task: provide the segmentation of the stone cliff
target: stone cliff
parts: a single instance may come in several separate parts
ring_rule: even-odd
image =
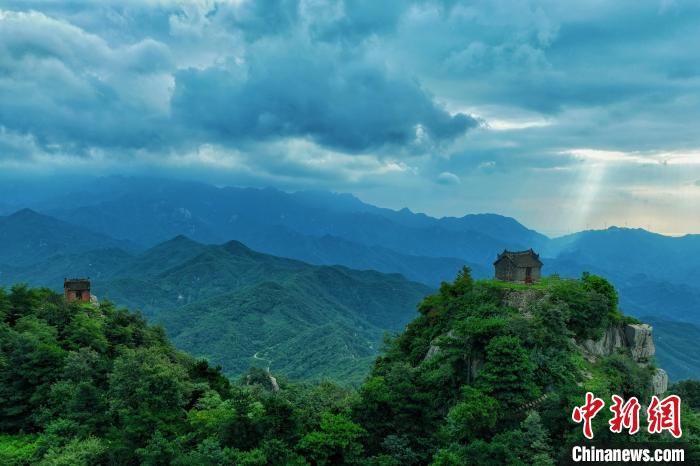
[[[594,362],[596,358],[609,356],[617,352],[627,353],[636,363],[642,366],[652,365],[655,352],[655,348],[652,335],[652,327],[647,324],[624,324],[608,327],[599,339],[588,339],[578,343],[572,339],[573,345],[579,349],[587,360]],[[550,299],[550,295],[546,291],[535,289],[513,289],[504,291],[502,303],[516,310],[527,319],[532,316],[532,307]],[[451,345],[472,345],[468,340],[460,341],[453,330],[434,339],[430,344],[423,361],[427,361],[439,354],[442,348]],[[651,391],[658,396],[668,389],[668,375],[663,369],[657,368],[651,378]],[[477,348],[472,348],[470,359],[468,363],[470,380],[474,380],[483,364],[483,360]]]
[[[588,339],[578,345],[589,359],[611,355],[619,351],[628,351],[632,359],[641,365],[647,365],[651,363],[655,354],[655,348],[652,335],[653,328],[647,324],[627,324],[609,327],[600,338],[594,340]],[[666,391],[668,387],[668,374],[662,369],[658,367],[652,377],[652,392],[657,395]]]

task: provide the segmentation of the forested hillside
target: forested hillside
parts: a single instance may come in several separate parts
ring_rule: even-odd
[[[5,283],[24,282],[56,288],[61,288],[66,270],[92,277],[93,292],[98,296],[143,312],[151,322],[161,323],[178,347],[222,366],[227,375],[237,377],[250,366],[271,367],[273,371],[299,379],[329,378],[347,384],[360,384],[380,346],[384,332],[397,332],[415,316],[417,303],[431,288],[408,280],[397,274],[384,274],[372,271],[358,271],[338,266],[314,266],[298,261],[257,253],[236,240],[220,245],[205,245],[179,236],[133,257],[119,250],[102,250],[81,256],[92,261],[87,269],[77,270],[59,256],[53,258],[40,267],[28,267],[6,270],[0,281]]]
[[[342,267],[314,266],[301,262],[258,253],[235,241],[219,246],[205,246],[180,237],[155,248],[136,258],[110,279],[96,283],[96,290],[112,300],[143,310],[151,321],[161,323],[178,347],[221,365],[227,375],[238,376],[250,366],[270,367],[276,372],[300,379],[330,378],[345,383],[358,384],[365,375],[372,357],[376,355],[384,333],[398,331],[415,316],[416,305],[429,290],[426,286],[411,282],[398,275],[388,275],[371,271],[359,272]]]
[[[544,260],[543,274],[574,278],[586,271],[607,277],[620,290],[620,308],[638,318],[652,317],[660,327],[670,328],[675,321],[700,325],[700,288],[694,280],[700,270],[700,236],[668,237],[638,229],[616,228],[583,232],[551,239],[524,226],[513,218],[492,214],[471,214],[460,217],[435,218],[406,209],[392,210],[368,204],[351,195],[316,191],[289,193],[274,189],[222,187],[184,181],[148,178],[110,177],[84,181],[72,191],[65,187],[58,193],[41,195],[41,187],[33,186],[38,193],[23,193],[20,187],[4,190],[7,213],[20,211],[0,219],[0,284],[7,286],[20,282],[57,289],[65,275],[90,276],[98,287],[98,293],[107,294],[121,304],[144,310],[149,318],[156,312],[192,304],[195,314],[200,309],[190,295],[178,293],[182,283],[161,290],[159,277],[144,282],[142,270],[157,276],[206,244],[239,240],[254,250],[314,264],[401,274],[408,279],[436,289],[442,280],[449,280],[466,264],[476,278],[492,277],[492,261],[503,248],[520,249],[536,248]],[[346,347],[347,331],[336,328],[330,342],[319,342],[319,347],[334,348],[348,360],[362,360],[368,340],[361,330],[356,341]],[[669,360],[695,351],[689,344],[693,327],[678,326],[679,338],[666,339],[658,352]],[[700,372],[700,365],[693,359],[669,364],[669,373],[674,380]],[[167,250],[167,243],[179,234],[198,241],[184,252]],[[185,335],[175,341],[194,351],[205,341]],[[197,299],[216,298],[204,282],[187,288],[204,290]],[[392,323],[391,329],[400,329],[406,319]],[[157,256],[152,253],[164,242],[165,251]],[[271,358],[284,365],[284,360],[279,353]],[[24,209],[28,206],[39,210],[41,214]],[[208,348],[212,355],[220,349]],[[313,307],[328,307],[317,302]],[[318,374],[332,374],[322,369]],[[226,312],[220,305],[213,308]]]
[[[547,279],[533,287],[497,282],[473,281],[466,270],[452,284],[444,284],[437,294],[427,297],[420,306],[420,316],[407,327],[406,331],[391,342],[385,354],[377,359],[370,377],[360,389],[361,401],[356,415],[372,440],[394,435],[403,438],[417,457],[441,465],[478,464],[559,464],[567,462],[572,446],[581,442],[581,427],[570,422],[571,408],[580,403],[587,390],[606,400],[614,393],[627,398],[634,395],[642,400],[665,389],[653,361],[637,358],[638,349],[625,345],[607,347],[601,343],[626,326],[641,330],[645,328],[619,312],[617,293],[607,280],[588,274],[580,280]],[[684,439],[697,447],[700,432],[699,415],[687,409],[684,413]],[[595,439],[603,441],[626,441],[625,436],[611,434],[607,427],[607,415],[594,419]],[[378,451],[387,448],[386,441],[375,440],[371,445]],[[636,440],[648,437],[638,433]]]
[[[512,218],[494,214],[468,214],[461,217],[435,218],[406,209],[396,210],[377,207],[361,201],[352,195],[315,191],[289,193],[270,188],[260,189],[213,186],[201,183],[149,178],[109,177],[85,181],[73,192],[30,196],[18,188],[4,195],[15,202],[7,213],[29,207],[72,224],[111,237],[138,243],[143,250],[181,234],[203,243],[221,243],[235,239],[258,251],[321,265],[341,264],[353,268],[402,273],[407,278],[433,286],[454,276],[463,265],[470,265],[476,278],[489,278],[492,274],[492,261],[502,249],[537,249],[546,260],[544,273],[576,277],[584,271],[606,275],[620,290],[623,310],[637,316],[652,315],[659,318],[700,323],[700,290],[693,280],[700,268],[695,252],[700,251],[700,236],[668,237],[639,229],[619,228],[586,231],[551,239],[526,227]],[[0,267],[18,265],[0,257]],[[44,258],[58,252],[45,249]]]
[[[327,383],[316,385],[290,383],[261,370],[253,370],[232,384],[211,366],[175,350],[160,329],[148,326],[141,317],[106,303],[97,306],[65,302],[57,293],[18,286],[0,296],[0,464],[81,465],[106,464],[309,465],[549,465],[568,457],[571,445],[582,442],[581,426],[571,422],[570,414],[588,389],[606,400],[613,394],[644,399],[659,391],[653,359],[642,364],[634,347],[618,346],[608,353],[592,351],[590,343],[622,325],[641,326],[617,311],[615,290],[602,278],[587,275],[581,280],[550,280],[531,288],[472,280],[467,271],[422,302],[419,315],[404,332],[387,343],[386,352],[376,360],[371,375],[355,393]],[[697,462],[700,442],[699,383],[685,382],[670,390],[684,396],[682,419],[686,458]],[[604,414],[594,419],[595,439],[624,441],[625,434],[610,434]],[[653,438],[672,442],[667,433]],[[637,441],[652,437],[640,431]]]

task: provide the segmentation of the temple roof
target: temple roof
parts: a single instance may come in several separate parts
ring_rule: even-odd
[[[65,278],[64,281],[64,289],[73,291],[77,291],[90,290],[90,282],[89,278],[85,279],[86,278],[73,278],[69,279]]]
[[[538,267],[543,265],[538,255],[531,249],[524,251],[511,251],[505,250],[499,254],[497,260],[493,263],[495,264],[502,260],[509,260],[517,267]]]

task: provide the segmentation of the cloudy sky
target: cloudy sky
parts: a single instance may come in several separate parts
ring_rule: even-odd
[[[353,193],[371,203],[440,215],[493,212],[514,216],[530,227],[555,235],[581,229],[617,225],[638,226],[669,234],[700,233],[700,6],[696,1],[591,0],[582,2],[506,0],[482,1],[437,0],[419,1],[377,0],[179,1],[133,0],[81,2],[0,0],[0,172],[7,177],[154,173],[213,182],[220,185],[273,186],[286,190],[321,189]]]

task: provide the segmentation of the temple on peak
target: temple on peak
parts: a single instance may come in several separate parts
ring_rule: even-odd
[[[494,263],[495,271],[495,278],[498,280],[525,283],[532,283],[539,280],[541,276],[541,269],[543,264],[538,255],[531,249],[524,251],[509,251],[505,250],[498,255],[497,259]]]

